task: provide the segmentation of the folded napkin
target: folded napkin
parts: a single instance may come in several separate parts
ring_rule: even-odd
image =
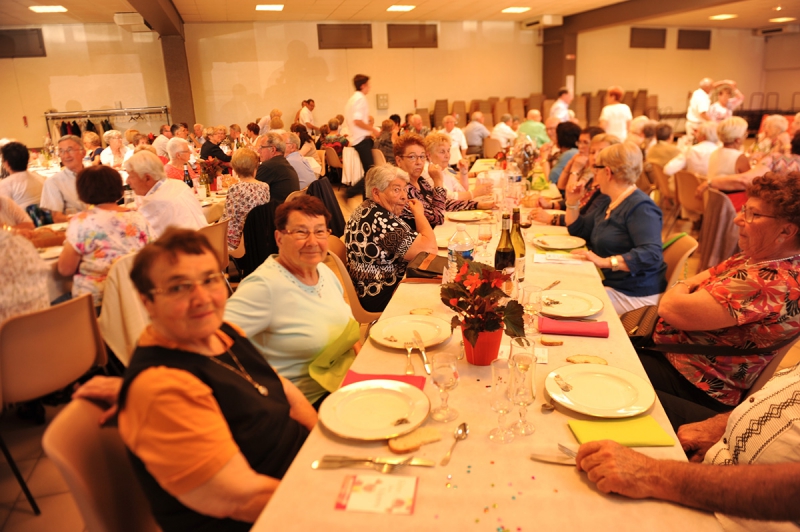
[[[544,316],[539,316],[539,329],[541,333],[548,334],[606,338],[609,336],[609,330],[607,322],[562,321],[548,318]]]
[[[572,258],[569,254],[551,255],[550,251],[546,253],[540,252],[536,252],[534,255],[534,263],[557,264],[561,265],[562,264],[579,265],[587,262],[580,259]]]
[[[423,390],[426,381],[426,377],[420,376],[399,375],[391,374],[360,374],[350,369],[341,384],[342,387],[353,383],[370,380],[394,380],[407,383],[420,389]]]
[[[594,421],[572,420],[567,423],[580,444],[591,441],[604,440],[612,440],[629,447],[664,446],[675,446],[675,441],[655,420],[651,415],[637,418],[620,420],[598,420]]]
[[[359,339],[359,324],[354,319],[350,319],[342,333],[336,338],[332,339],[328,345],[321,351],[309,365],[308,369],[310,377],[322,386],[325,390],[332,392],[338,389],[355,358],[355,351],[353,346]]]

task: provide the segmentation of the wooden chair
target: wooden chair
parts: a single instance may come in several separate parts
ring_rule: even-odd
[[[338,177],[338,179],[330,179],[332,176],[328,177],[332,184],[337,184],[342,185],[343,165],[341,160],[335,150],[331,147],[325,147],[325,159],[327,167],[330,171]]]
[[[378,149],[373,149],[372,152],[375,166],[385,165],[387,162],[385,157],[382,151]]]
[[[300,196],[308,194],[307,193],[308,186],[306,188],[290,193],[284,201],[284,203],[287,203],[295,199]]]
[[[667,279],[667,287],[670,287],[681,278],[685,278],[685,267],[688,259],[698,247],[698,241],[684,232],[676,237],[664,243],[663,252],[663,259],[667,265],[666,277]]]
[[[230,294],[233,294],[233,290],[225,274],[230,260],[228,252],[227,235],[230,218],[223,218],[217,222],[206,227],[199,229],[198,232],[206,236],[215,252],[219,261],[222,266],[222,272]]]
[[[132,469],[127,452],[116,427],[100,427],[98,420],[102,412],[102,407],[86,400],[76,399],[66,406],[56,417],[45,432],[42,443],[45,452],[64,478],[78,507],[88,532],[156,532],[160,530],[151,512],[149,504]]]
[[[114,263],[110,270],[106,280],[102,310],[98,320],[99,329],[107,346],[122,364],[127,367],[140,335],[150,321],[149,316],[129,275],[137,253],[132,253],[122,257]]]
[[[501,144],[499,140],[490,137],[484,138],[483,149],[483,158],[495,158],[498,153],[504,151]]]
[[[107,361],[105,347],[97,324],[95,307],[90,293],[40,311],[10,318],[0,325],[0,395],[4,404],[24,402],[39,398],[72,384],[94,366],[105,366]],[[36,515],[41,513],[1,436],[0,448]]]
[[[698,266],[698,271],[702,271],[721,262],[734,254],[738,248],[739,227],[732,223],[737,213],[730,199],[721,191],[709,188],[706,192],[705,214],[700,233],[700,262]]]
[[[330,234],[328,238],[329,246],[329,255],[334,261],[338,269],[343,286],[355,320],[362,324],[371,324],[381,317],[381,313],[371,312],[366,311],[361,305],[357,296],[352,280],[346,267],[346,250],[344,245],[341,240]]]
[[[685,170],[676,173],[674,177],[677,198],[678,202],[682,208],[694,213],[702,214],[704,210],[704,203],[703,198],[697,198],[695,194],[697,187],[701,184],[702,180],[693,173]]]

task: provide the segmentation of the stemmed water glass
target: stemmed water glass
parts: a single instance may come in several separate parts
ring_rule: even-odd
[[[506,416],[513,408],[513,404],[510,397],[511,383],[511,376],[509,362],[507,359],[497,359],[491,362],[492,376],[492,387],[490,397],[490,405],[493,410],[498,413],[498,427],[492,430],[489,434],[489,439],[495,442],[508,443],[514,439],[514,432],[506,426]]]
[[[449,390],[453,389],[457,386],[459,377],[457,367],[457,359],[456,355],[450,353],[443,352],[432,355],[432,366],[431,377],[433,384],[437,386],[440,393],[441,405],[431,411],[431,416],[434,420],[442,422],[448,422],[456,419],[459,415],[458,411],[448,406]]]
[[[485,257],[489,258],[488,251],[488,245],[491,240],[493,236],[493,223],[487,223],[479,223],[478,240],[480,241],[482,248],[481,254]]]
[[[527,284],[520,287],[519,302],[523,307],[526,317],[525,321],[530,330],[529,332],[538,333],[537,318],[540,314],[542,309],[542,288],[537,286]]]
[[[514,432],[519,435],[532,435],[536,428],[526,419],[527,407],[535,401],[535,375],[536,357],[534,353],[534,343],[523,337],[511,339],[511,348],[510,363],[512,384],[510,395],[512,403],[519,406],[519,419],[513,426]]]

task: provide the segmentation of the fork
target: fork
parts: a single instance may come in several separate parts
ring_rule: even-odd
[[[407,361],[405,371],[406,375],[415,375],[415,372],[411,357],[412,351],[414,347],[414,343],[411,341],[405,341],[404,346],[407,351]]]

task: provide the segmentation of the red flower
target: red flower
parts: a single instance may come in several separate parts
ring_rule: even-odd
[[[472,294],[483,282],[478,273],[470,273],[464,281],[465,286]]]
[[[468,269],[468,265],[465,261],[461,268],[458,272],[455,278],[455,282],[460,282],[465,274],[466,274],[469,268]]]
[[[458,298],[451,298],[450,301],[450,305],[454,307],[456,307],[458,303]]]

